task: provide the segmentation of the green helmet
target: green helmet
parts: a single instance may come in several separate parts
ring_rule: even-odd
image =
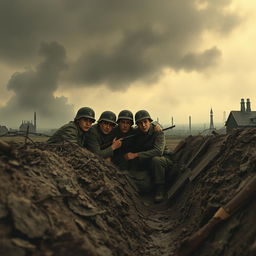
[[[130,120],[132,121],[132,125],[134,123],[133,120],[133,115],[131,111],[127,110],[123,110],[119,113],[117,121],[118,123],[121,119]]]
[[[94,123],[95,121],[95,114],[94,110],[88,107],[83,107],[79,109],[75,117],[75,121],[80,119],[81,118],[85,118],[92,119]]]
[[[112,123],[115,125],[117,124],[116,121],[116,117],[115,113],[114,113],[111,111],[104,111],[101,115],[98,121],[98,123],[102,121],[104,121]]]
[[[135,114],[135,120],[136,124],[140,121],[144,119],[149,119],[151,123],[153,121],[149,114],[146,110],[141,110],[139,111]]]

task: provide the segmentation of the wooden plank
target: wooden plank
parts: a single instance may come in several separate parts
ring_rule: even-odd
[[[182,174],[179,178],[175,183],[175,184],[171,186],[172,187],[168,190],[167,194],[167,198],[170,199],[176,195],[178,191],[179,192],[189,181],[189,178],[191,174],[191,172],[189,168],[187,168]]]
[[[207,151],[203,158],[196,166],[196,167],[191,170],[191,175],[189,178],[190,181],[192,181],[208,166],[210,162],[212,162],[219,153],[219,151],[223,143],[223,140],[220,141],[210,146]]]
[[[223,138],[219,141],[209,146],[209,142],[211,137],[208,137],[201,145],[199,149],[196,153],[187,164],[183,173],[169,190],[168,189],[167,195],[168,199],[174,197],[177,193],[179,191],[189,182],[193,181],[209,164],[209,163],[213,161],[218,154],[220,149],[223,144],[225,140],[225,138]],[[197,164],[193,167],[192,167],[196,160],[198,160]],[[201,157],[202,159],[199,158]]]
[[[207,137],[202,143],[200,147],[193,157],[190,160],[187,164],[186,166],[187,168],[191,167],[191,166],[195,160],[203,154],[203,153],[207,148],[209,144],[210,138],[212,137]]]
[[[191,177],[191,172],[190,165],[200,156],[201,156],[203,151],[205,150],[209,143],[210,137],[207,137],[206,140],[203,141],[199,149],[198,150],[187,164],[185,168],[185,170],[175,183],[172,186],[168,191],[167,194],[167,198],[170,199],[176,195],[178,191],[180,191],[189,181],[190,175]]]

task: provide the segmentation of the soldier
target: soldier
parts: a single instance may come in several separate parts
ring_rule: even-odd
[[[123,110],[119,113],[117,121],[118,124],[119,125],[115,127],[112,132],[114,137],[119,138],[123,138],[123,137],[132,135],[136,133],[136,129],[135,129],[131,126],[134,124],[132,111],[127,110]],[[128,162],[129,161],[125,160],[124,155],[132,150],[134,143],[134,137],[126,140],[122,140],[122,146],[118,149],[114,151],[114,156],[113,154],[112,162],[119,167],[120,170],[127,170],[129,169]]]
[[[169,157],[170,152],[169,151],[165,144],[165,137],[163,131],[155,131],[155,130],[152,124],[152,120],[149,114],[146,110],[141,110],[136,113],[135,118],[136,123],[138,126],[138,133],[136,136],[134,153],[130,152],[125,155],[126,160],[132,160],[132,165],[131,174],[134,178],[138,186],[141,191],[145,191],[151,189],[151,182],[153,182],[155,186],[155,196],[154,198],[155,202],[159,202],[163,201],[164,197],[165,182],[166,172],[172,165],[172,161]]]
[[[112,162],[118,166],[120,170],[128,170],[130,167],[130,163],[124,157],[126,153],[133,151],[134,146],[137,132],[137,128],[133,128],[134,121],[133,120],[133,115],[131,111],[129,110],[123,110],[119,113],[118,117],[117,122],[118,125],[113,129],[112,133],[113,137],[120,138],[124,138],[128,136],[132,136],[127,139],[122,140],[122,146],[118,149],[114,151],[114,156],[113,154]],[[157,131],[161,131],[162,129],[158,123],[157,122],[153,122],[154,130]]]
[[[117,139],[113,137],[112,131],[115,126],[117,125],[116,120],[116,116],[113,112],[109,111],[104,111],[101,115],[97,123],[93,126],[92,127],[89,133],[88,140],[88,149],[92,152],[100,156],[109,160],[110,160],[113,155],[113,152],[117,149],[121,147],[122,143],[121,139]],[[112,141],[111,145],[103,149],[103,145],[105,145],[110,141]]]
[[[76,143],[81,146],[84,147],[86,146],[86,135],[88,131],[91,127],[93,122],[95,122],[95,114],[94,110],[88,107],[83,107],[78,110],[78,111],[74,119],[74,121],[71,121],[60,128],[48,139],[47,143],[51,144],[54,143],[58,143],[66,141],[72,142]]]

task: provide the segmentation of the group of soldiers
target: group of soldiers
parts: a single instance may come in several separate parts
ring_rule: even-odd
[[[173,165],[170,153],[166,145],[164,134],[159,124],[154,122],[149,113],[145,110],[138,111],[135,115],[135,119],[136,127],[133,127],[134,123],[133,113],[128,110],[122,110],[116,120],[116,115],[111,111],[104,111],[100,116],[96,124],[92,125],[96,121],[94,110],[88,107],[84,107],[79,109],[74,119],[60,128],[49,138],[48,143],[60,143],[64,141],[74,142],[105,159],[114,163],[120,170],[128,172],[141,192],[154,192],[154,199],[156,203],[164,201],[166,178]]]

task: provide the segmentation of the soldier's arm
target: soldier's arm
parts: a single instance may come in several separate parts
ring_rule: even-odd
[[[64,141],[70,141],[68,142],[78,143],[78,131],[76,127],[72,126],[68,126],[67,128],[66,126],[66,130],[65,128],[62,134],[62,137]]]
[[[50,143],[59,143],[65,141],[76,143],[78,143],[78,132],[76,126],[66,125],[62,127],[53,134],[47,142]]]
[[[154,143],[152,147],[152,149],[146,151],[138,152],[138,157],[142,159],[151,158],[155,156],[162,156],[164,151],[165,145],[165,137],[163,131],[158,131],[160,132],[156,132],[156,137]]]
[[[96,133],[92,132],[91,132],[88,137],[87,146],[88,150],[89,150],[94,153],[104,158],[112,157],[113,155],[113,150],[111,146],[108,147],[104,149],[101,149],[100,141],[99,140]]]

